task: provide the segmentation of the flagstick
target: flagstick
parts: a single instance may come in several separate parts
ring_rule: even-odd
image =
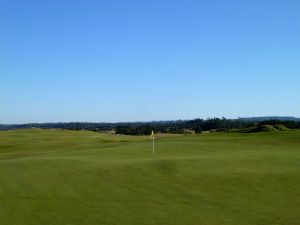
[[[153,138],[153,159],[155,156],[155,148],[154,135]]]

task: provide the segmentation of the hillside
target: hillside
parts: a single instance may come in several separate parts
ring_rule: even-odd
[[[232,132],[249,133],[266,132],[271,132],[282,131],[286,131],[291,130],[285,126],[281,124],[276,124],[274,125],[258,125],[256,126],[243,129],[233,129],[229,131]]]

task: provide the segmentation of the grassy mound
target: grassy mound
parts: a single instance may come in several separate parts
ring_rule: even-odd
[[[254,132],[273,132],[278,130],[271,125],[260,125],[256,127],[253,131]]]
[[[249,133],[266,132],[285,131],[286,131],[290,130],[285,126],[281,124],[276,124],[278,125],[260,125],[253,127],[243,129],[239,129],[231,130],[231,132],[245,133]]]
[[[277,124],[272,126],[274,127],[274,128],[280,131],[287,131],[290,129],[285,126],[286,125],[281,124]]]

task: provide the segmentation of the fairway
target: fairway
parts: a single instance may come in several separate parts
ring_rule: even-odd
[[[166,136],[156,139],[156,157],[152,158],[152,142],[150,137],[142,136],[133,136],[111,135],[85,131],[28,129],[0,132],[0,225],[296,225],[300,224],[300,131],[268,132],[247,134],[233,133],[220,133],[180,136]]]

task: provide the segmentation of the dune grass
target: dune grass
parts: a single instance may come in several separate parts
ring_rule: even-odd
[[[300,225],[300,131],[273,132],[244,134],[236,133],[222,133],[188,136],[163,137],[156,140],[156,157],[152,158],[151,138],[147,137],[139,137],[110,135],[84,131],[26,129],[0,132],[0,225],[154,225]]]

